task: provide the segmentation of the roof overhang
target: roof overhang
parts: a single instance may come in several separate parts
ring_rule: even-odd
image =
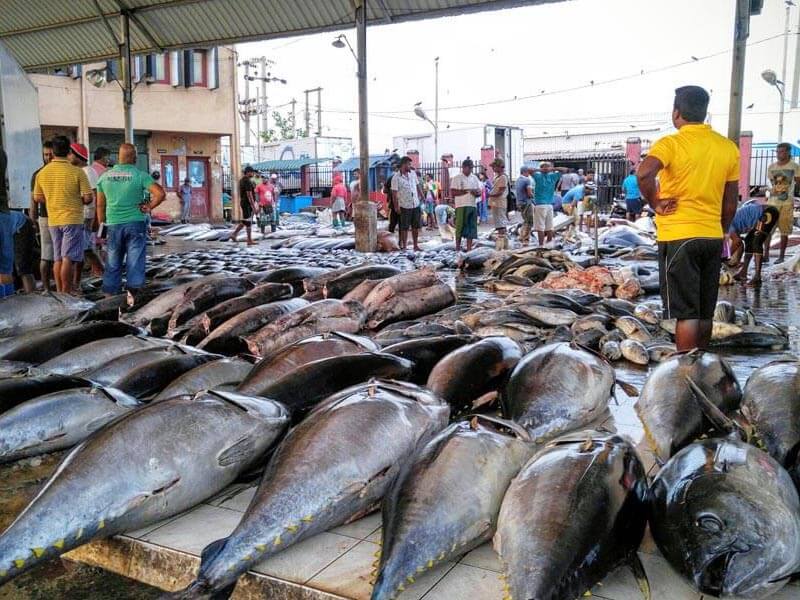
[[[110,59],[119,55],[120,15],[124,11],[131,15],[131,52],[137,54],[192,47],[203,47],[294,36],[345,29],[355,25],[354,0],[170,0],[45,0],[33,3],[29,0],[3,0],[0,16],[0,39],[25,70]],[[563,0],[383,0],[366,0],[368,24],[383,24],[531,5],[559,2]]]

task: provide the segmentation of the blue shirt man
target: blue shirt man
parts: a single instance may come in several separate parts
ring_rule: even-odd
[[[746,205],[737,210],[734,217],[729,230],[741,236],[754,228],[760,220],[764,210],[764,205],[759,204],[754,202]]]
[[[561,173],[557,171],[551,171],[551,166],[547,163],[542,163],[542,169],[534,172],[533,177],[535,185],[534,192],[534,205],[552,205],[554,201],[555,190],[557,185],[561,178]]]
[[[622,181],[622,188],[625,194],[625,200],[639,200],[641,196],[636,175],[633,171]]]
[[[532,190],[532,181],[529,175],[529,169],[526,167],[522,167],[520,171],[520,176],[515,183],[515,193],[517,204],[522,207],[530,203],[533,195]]]
[[[562,200],[563,204],[571,204],[582,201],[584,197],[585,193],[585,184],[581,184],[574,187],[570,190],[564,195]]]

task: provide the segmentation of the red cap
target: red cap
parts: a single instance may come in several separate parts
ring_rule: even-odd
[[[70,146],[71,151],[76,155],[81,158],[88,163],[89,154],[88,149],[82,144],[76,142],[72,142]]]

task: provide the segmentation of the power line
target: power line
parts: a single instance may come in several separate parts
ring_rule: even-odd
[[[458,110],[484,107],[493,105],[517,102],[583,90],[637,78],[652,74],[666,71],[731,53],[731,48],[703,56],[691,58],[687,60],[651,69],[643,69],[638,73],[619,76],[604,80],[598,80],[585,84],[549,91],[543,90],[539,93],[523,96],[466,104],[443,107],[439,107],[439,111],[450,110]],[[408,113],[410,109],[389,110],[370,112],[370,116],[387,115],[396,115]],[[784,36],[786,32],[782,32],[747,44],[748,47],[755,46]],[[326,112],[349,114],[357,114],[357,111],[337,109],[330,109]]]

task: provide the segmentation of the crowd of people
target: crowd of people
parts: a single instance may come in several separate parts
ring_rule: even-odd
[[[111,168],[109,149],[101,147],[96,148],[90,165],[89,151],[83,144],[72,142],[64,136],[56,136],[43,144],[43,166],[34,172],[31,179],[31,202],[27,215],[20,211],[5,211],[0,214],[2,246],[0,250],[0,291],[4,296],[14,293],[12,272],[16,272],[26,293],[35,291],[34,260],[37,235],[40,254],[39,273],[43,290],[78,295],[85,263],[94,274],[103,276],[102,291],[108,295],[121,293],[124,271],[127,289],[134,297],[145,281],[147,236],[147,218],[152,210],[164,200],[165,192],[152,176],[136,167],[137,150],[132,144],[122,144],[119,149],[119,162]],[[98,244],[105,246],[105,260],[101,259]]]

